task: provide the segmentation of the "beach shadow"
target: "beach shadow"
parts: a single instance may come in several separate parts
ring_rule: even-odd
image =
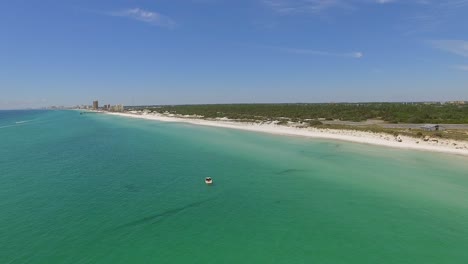
[[[287,170],[283,170],[276,173],[278,175],[285,175],[292,174],[296,173],[305,172],[305,170],[293,169],[285,169]]]
[[[116,231],[122,229],[136,226],[141,225],[148,223],[153,223],[159,221],[161,221],[166,218],[174,215],[185,210],[192,208],[197,207],[213,199],[209,199],[197,202],[196,202],[186,205],[182,207],[171,209],[152,215],[141,218],[137,220],[126,223],[118,226],[111,230]]]
[[[139,192],[140,190],[141,189],[137,186],[133,184],[126,184],[125,186],[124,184],[124,188],[129,192]]]

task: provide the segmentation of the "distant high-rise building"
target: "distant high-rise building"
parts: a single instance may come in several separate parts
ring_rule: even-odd
[[[110,106],[110,111],[115,112],[124,112],[124,106],[121,104],[117,105],[115,105],[111,107]]]
[[[99,108],[98,101],[98,100],[94,101],[93,102],[93,109],[96,110]]]
[[[119,106],[118,104],[118,111],[120,112],[124,112],[124,107],[121,103]]]

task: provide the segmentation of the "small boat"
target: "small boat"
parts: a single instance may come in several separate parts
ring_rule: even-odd
[[[211,185],[213,183],[213,179],[212,181],[211,177],[207,177],[205,178],[205,182],[207,185]]]

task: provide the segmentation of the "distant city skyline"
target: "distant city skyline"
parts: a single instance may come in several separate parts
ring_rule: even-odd
[[[289,103],[407,101],[468,101],[468,1],[452,0],[333,0],[242,0],[238,1],[216,0],[160,0],[72,1],[46,0],[42,1],[2,1],[0,5],[0,109],[35,108],[54,105],[72,106],[93,103],[135,105],[226,103]]]

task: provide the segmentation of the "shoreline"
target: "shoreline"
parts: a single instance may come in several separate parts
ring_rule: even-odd
[[[395,137],[389,134],[368,132],[352,130],[326,129],[309,127],[307,128],[302,128],[283,126],[270,123],[245,123],[224,119],[210,120],[181,117],[168,116],[160,114],[140,114],[126,113],[104,112],[106,114],[125,117],[157,121],[187,123],[197,125],[226,128],[288,136],[297,136],[309,138],[315,138],[336,140],[396,148],[444,153],[468,156],[468,142],[448,139],[437,139],[437,142],[433,141],[424,141],[421,139],[405,136],[399,136],[400,141]]]

